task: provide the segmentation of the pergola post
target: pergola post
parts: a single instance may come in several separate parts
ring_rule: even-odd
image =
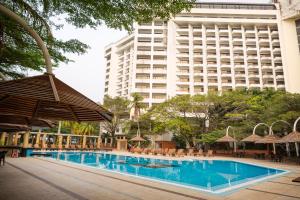
[[[83,135],[82,146],[82,148],[85,148],[86,146],[86,135]]]
[[[18,145],[18,141],[19,133],[15,133],[15,136],[13,141],[13,145],[16,146]]]
[[[29,132],[25,132],[27,133],[24,133],[23,140],[23,148],[27,148],[29,144]]]
[[[62,142],[63,136],[62,135],[58,135],[58,149],[62,149]]]
[[[107,138],[105,138],[105,142],[104,140],[105,148],[107,145]]]
[[[0,144],[2,146],[6,145],[5,144],[6,132],[3,132],[1,133]]]
[[[44,133],[42,141],[42,148],[46,148],[47,147],[46,144],[46,139],[47,135],[48,134]]]
[[[68,135],[67,138],[65,148],[69,148],[70,142],[70,135]]]
[[[8,140],[7,145],[10,146],[13,144],[13,135],[14,134],[10,133],[8,135]]]
[[[102,141],[101,137],[98,137],[97,140],[97,149],[99,149],[101,145]]]
[[[40,131],[39,131],[36,136],[36,142],[35,140],[34,148],[39,148],[40,146],[39,147],[40,137]]]

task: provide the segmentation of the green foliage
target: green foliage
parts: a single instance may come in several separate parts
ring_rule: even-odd
[[[284,120],[288,122],[292,125],[296,118],[300,116],[300,94],[293,94],[282,91],[276,91],[268,89],[263,91],[251,90],[240,90],[224,93],[220,95],[213,93],[207,95],[183,96],[177,96],[157,106],[149,111],[148,115],[156,119],[152,126],[152,130],[169,131],[173,132],[177,137],[188,143],[192,146],[194,137],[198,142],[213,143],[218,138],[225,135],[225,130],[227,126],[233,126],[235,137],[240,140],[252,133],[254,126],[258,123],[263,122],[269,125],[278,120]],[[291,131],[291,126],[278,122],[273,126],[273,131],[278,134]],[[259,127],[256,132],[261,135],[267,131],[265,127]],[[209,127],[205,127],[205,120],[209,119]],[[232,132],[229,133],[233,136]]]
[[[89,122],[91,123],[85,122],[81,122],[81,123],[69,121],[63,121],[62,124],[62,130],[66,130],[70,133],[72,134],[81,135],[95,135],[97,134],[96,129],[97,131],[97,124],[95,123]],[[63,132],[65,131],[61,131]]]
[[[209,133],[202,134],[201,139],[199,139],[196,141],[205,143],[210,144],[214,144],[212,143],[216,142],[216,140],[222,137],[223,135],[224,137],[224,130],[217,130],[213,131]]]
[[[178,0],[174,1],[166,0],[153,0],[149,1],[139,0],[130,0],[124,1],[116,0],[112,1],[106,0],[88,0],[90,1],[74,0],[70,1],[64,0],[2,0],[1,4],[13,11],[27,21],[30,26],[38,33],[45,42],[51,55],[54,66],[58,66],[61,61],[67,63],[71,61],[65,54],[70,53],[74,53],[81,54],[86,52],[88,46],[77,40],[71,39],[65,41],[55,38],[50,31],[54,28],[57,29],[62,28],[62,24],[59,24],[57,18],[61,17],[68,23],[73,25],[78,28],[83,28],[88,27],[95,28],[103,23],[112,28],[131,30],[134,22],[149,22],[156,18],[167,19],[180,12],[185,9],[191,8],[191,4],[196,0]],[[24,72],[29,69],[38,71],[42,71],[44,66],[44,60],[40,51],[34,41],[24,30],[20,25],[0,13],[0,38],[4,37],[0,44],[0,78],[16,78],[24,76]]]
[[[103,127],[113,139],[113,145],[115,145],[115,134],[118,129],[118,128],[122,127],[122,125],[126,123],[126,122],[129,117],[129,113],[130,109],[129,108],[130,102],[126,99],[121,97],[117,97],[113,98],[108,96],[105,96],[104,99],[103,107],[104,107],[112,113],[113,113],[113,118],[111,122],[107,121],[102,122]]]

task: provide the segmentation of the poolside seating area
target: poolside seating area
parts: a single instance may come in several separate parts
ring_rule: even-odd
[[[213,150],[209,150],[206,152],[204,152],[201,148],[200,150],[190,149],[177,149],[171,148],[173,149],[163,148],[165,149],[160,148],[156,149],[152,148],[142,148],[136,147],[138,148],[132,148],[128,151],[131,153],[136,154],[151,155],[168,156],[175,157],[194,156],[212,156],[214,155]]]

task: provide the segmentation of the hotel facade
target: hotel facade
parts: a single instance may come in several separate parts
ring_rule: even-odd
[[[284,1],[270,4],[205,3],[196,3],[190,12],[183,12],[168,21],[156,20],[150,23],[136,24],[133,33],[112,44],[108,45],[105,49],[106,66],[105,89],[104,94],[114,97],[119,95],[129,99],[132,92],[140,93],[144,98],[144,103],[149,107],[162,102],[176,95],[194,94],[206,94],[210,91],[216,91],[221,92],[245,88],[261,89],[270,88],[277,90],[284,90],[300,93],[300,48],[299,44],[300,40],[299,6],[299,0],[293,2]]]

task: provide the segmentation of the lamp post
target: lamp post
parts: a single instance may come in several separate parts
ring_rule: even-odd
[[[235,135],[235,134],[234,130],[232,126],[228,126],[226,130],[226,136],[229,136],[229,129],[231,128],[233,131],[234,136],[234,140],[236,140]],[[237,148],[236,141],[235,141],[233,142],[234,148],[234,152],[236,152]]]
[[[279,122],[281,122],[288,125],[289,126],[291,126],[290,123],[286,122],[288,121],[280,120],[278,120],[274,122],[270,125],[269,130],[269,134],[272,135],[274,134],[272,129],[273,125],[274,125]],[[289,149],[289,145],[290,144],[286,143],[286,150],[288,155],[290,155]],[[275,154],[276,153],[275,148],[275,143],[273,143],[274,153]]]
[[[293,128],[293,132],[296,132],[297,130],[297,124],[300,120],[300,117],[298,117],[294,123]],[[297,142],[295,142],[296,154],[298,158],[299,156],[299,147]]]

